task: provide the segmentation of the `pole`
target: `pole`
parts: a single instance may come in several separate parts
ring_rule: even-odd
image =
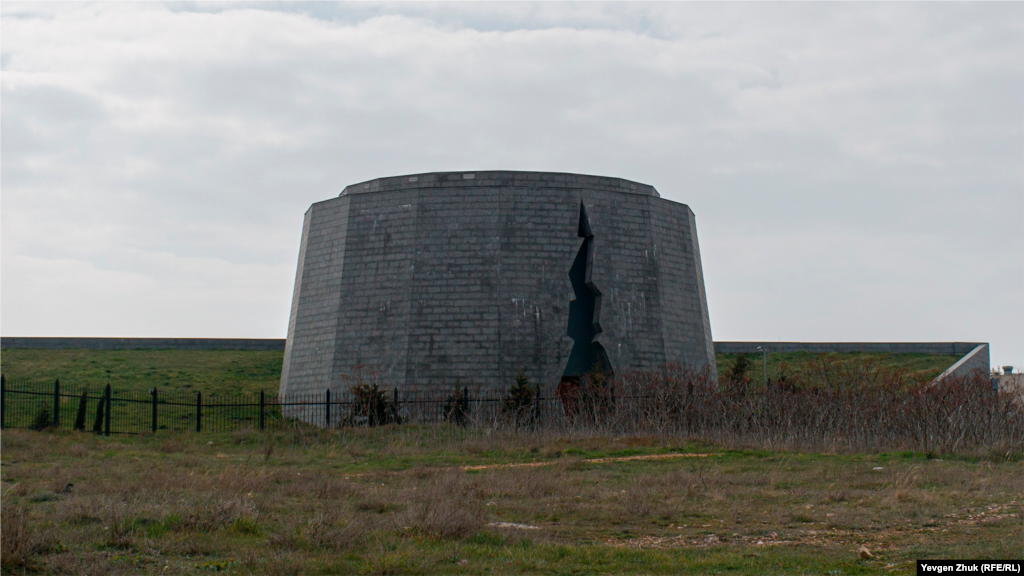
[[[761,351],[763,355],[763,383],[766,387],[767,383],[767,367],[766,369],[767,361],[767,354],[768,350],[767,347],[757,346],[757,351]]]
[[[260,391],[259,410],[259,428],[261,431],[265,429],[265,413],[264,408],[265,404],[264,391],[262,390]]]
[[[104,436],[110,436],[111,424],[112,394],[111,385],[108,383],[105,389],[105,393],[106,411],[104,416],[105,420],[104,425]]]
[[[202,396],[201,392],[197,392],[196,403],[196,432],[201,432],[202,408]]]
[[[327,388],[325,394],[325,428],[330,428],[330,420],[331,416],[330,411],[330,405],[331,395],[330,390],[331,389]]]
[[[59,419],[60,413],[60,386],[59,379],[56,379],[54,386],[53,415],[53,424],[54,428],[59,429],[60,425]]]
[[[0,373],[0,429],[4,429],[4,424],[6,408],[6,380],[4,375]]]
[[[152,401],[152,432],[156,433],[158,426],[158,403],[158,393],[156,388],[151,389]]]

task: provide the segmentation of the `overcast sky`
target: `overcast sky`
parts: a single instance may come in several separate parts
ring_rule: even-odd
[[[348,184],[383,176],[432,171],[500,169],[574,172],[627,178],[656,186],[663,197],[688,204],[696,214],[714,339],[718,340],[873,341],[989,341],[993,364],[1024,364],[1024,3],[820,4],[254,4],[4,4],[0,8],[2,109],[2,335],[11,336],[285,337],[303,215],[310,203],[334,197]]]

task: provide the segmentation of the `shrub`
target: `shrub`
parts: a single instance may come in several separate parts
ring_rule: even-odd
[[[466,426],[469,409],[469,401],[468,396],[464,390],[460,388],[460,382],[457,381],[455,388],[452,393],[446,400],[444,406],[444,419],[447,422],[461,426]]]
[[[29,427],[31,430],[42,431],[51,426],[51,415],[49,407],[45,404],[43,404]]]
[[[354,405],[349,420],[350,424],[363,423],[372,426],[401,423],[401,419],[398,413],[397,407],[386,392],[380,388],[377,383],[370,384],[357,384],[350,387],[349,391],[354,397]]]
[[[473,535],[484,526],[486,515],[483,504],[471,483],[460,473],[450,473],[439,478],[436,484],[420,494],[417,500],[404,515],[404,521],[413,531],[430,537],[446,539],[464,538]]]
[[[516,426],[530,425],[536,423],[538,404],[537,400],[539,389],[530,385],[530,381],[523,370],[515,377],[515,381],[508,391],[502,402],[502,413],[508,415]]]
[[[18,506],[12,506],[0,503],[0,568],[10,569],[24,566],[28,563],[32,545],[30,536],[28,519],[26,517],[25,508]]]
[[[198,506],[193,506],[190,512],[184,515],[174,527],[179,530],[201,532],[206,533],[227,526],[232,526],[240,520],[253,526],[258,526],[260,513],[256,504],[250,499],[235,498],[226,500],[214,500]]]
[[[607,417],[596,419],[589,425],[604,432],[636,434],[653,433],[697,437],[719,442],[804,450],[889,450],[900,449],[940,453],[986,450],[998,451],[1005,458],[1017,458],[1024,450],[1024,410],[1015,396],[993,392],[985,374],[908,384],[903,373],[868,366],[852,374],[855,378],[807,375],[771,380],[753,391],[747,383],[728,380],[717,384],[708,370],[700,371],[672,365],[663,370],[631,372],[617,378],[616,410]]]
[[[348,391],[353,397],[353,405],[349,414],[343,419],[343,423],[349,425],[364,425],[373,426],[389,424],[400,424],[402,420],[398,412],[398,407],[380,385],[380,371],[378,367],[360,364],[354,367],[351,373],[343,375],[343,379],[348,382]]]
[[[733,365],[726,376],[731,382],[747,382],[748,380],[747,372],[750,368],[751,364],[746,354],[742,353],[737,356]]]
[[[39,530],[39,526],[30,526],[28,520],[28,514],[25,507],[12,505],[5,505],[2,509],[0,523],[3,527],[0,531],[0,564],[4,569],[4,573],[14,573],[17,568],[33,570],[37,567],[37,556],[51,550],[55,545],[49,530]]]
[[[614,373],[603,370],[599,366],[595,366],[593,370],[581,377],[578,389],[578,396],[581,414],[586,414],[598,417],[607,417],[614,402]]]

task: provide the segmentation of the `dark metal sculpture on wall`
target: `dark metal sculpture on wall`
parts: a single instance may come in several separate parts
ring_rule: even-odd
[[[599,319],[602,295],[592,279],[595,236],[591,228],[585,205],[581,202],[579,215],[578,234],[583,240],[568,274],[576,298],[570,302],[567,335],[573,339],[574,343],[556,392],[568,414],[576,413],[579,404],[581,379],[588,374],[600,382],[590,382],[591,387],[605,385],[613,369],[603,345],[593,340],[602,331]]]
[[[592,280],[592,273],[594,246],[594,237],[586,212],[585,204],[581,203],[579,217],[578,236],[584,239],[568,275],[576,298],[570,302],[567,334],[575,341],[563,374],[563,379],[576,379],[594,370],[611,371],[611,365],[606,352],[600,343],[594,342],[594,338],[601,332],[599,320],[601,293]]]

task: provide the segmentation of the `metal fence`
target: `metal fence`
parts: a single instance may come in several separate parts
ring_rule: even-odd
[[[229,431],[241,428],[266,428],[267,424],[280,419],[280,410],[274,398],[261,394],[203,397],[202,393],[170,393],[157,391],[115,390],[108,385],[102,388],[89,388],[62,386],[59,380],[49,383],[9,381],[4,377],[0,377],[0,428],[38,428],[77,429],[106,434],[134,434],[160,430]]]
[[[57,381],[48,383],[8,380],[0,374],[0,428],[75,429],[105,434],[136,434],[161,430],[225,432],[242,429],[275,429],[301,422],[332,428],[347,426],[369,426],[392,423],[415,424],[450,422],[457,424],[475,424],[512,418],[524,422],[558,419],[563,411],[561,401],[549,394],[546,398],[540,387],[529,406],[509,408],[502,394],[471,394],[469,388],[443,393],[380,391],[368,395],[327,389],[323,393],[279,395],[264,394],[206,395],[201,393],[119,390],[106,386],[102,388],[69,387]]]

